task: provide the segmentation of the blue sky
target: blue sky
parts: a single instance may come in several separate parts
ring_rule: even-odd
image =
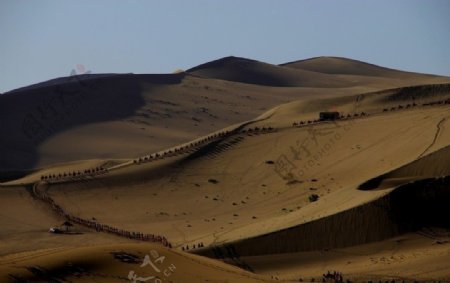
[[[0,0],[0,92],[61,76],[67,76],[79,63],[94,73],[168,73],[180,68],[186,69],[208,61],[231,55],[245,57],[276,64],[323,55],[348,57],[392,68],[450,76],[450,1],[383,0],[373,1],[296,1],[235,0],[125,1],[121,0],[87,1],[44,0],[36,1],[14,0]]]

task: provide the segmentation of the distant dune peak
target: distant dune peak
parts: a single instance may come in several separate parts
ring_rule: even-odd
[[[208,62],[204,63],[192,68],[187,70],[187,72],[192,72],[203,69],[208,68],[218,68],[223,67],[229,64],[250,63],[252,62],[257,63],[258,61],[246,58],[233,56],[227,56],[222,58],[221,58]]]
[[[296,69],[311,71],[316,72],[333,75],[357,75],[362,76],[385,77],[405,77],[418,74],[410,72],[393,69],[362,61],[343,57],[331,56],[321,56],[279,64],[281,66]]]
[[[187,70],[187,73],[205,78],[217,79],[250,84],[277,87],[306,87],[339,88],[352,87],[363,84],[369,80],[374,80],[378,83],[380,79],[389,80],[402,80],[430,78],[434,78],[439,77],[434,75],[422,74],[392,69],[361,61],[342,57],[330,56],[323,56],[294,61],[278,65],[263,62],[251,59],[234,56],[228,56],[202,64]]]

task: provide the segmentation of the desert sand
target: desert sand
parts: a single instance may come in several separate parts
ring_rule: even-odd
[[[69,280],[73,282],[124,282],[130,273],[170,282],[237,282],[322,281],[323,274],[336,271],[351,282],[406,281],[450,281],[450,224],[448,217],[450,158],[450,78],[395,70],[345,58],[321,57],[275,65],[237,57],[225,57],[176,74],[156,75],[113,74],[58,79],[9,92],[0,96],[1,147],[0,276],[2,282]],[[319,121],[319,112],[338,111],[341,117],[332,121]],[[48,230],[70,220],[69,233],[52,234]],[[145,256],[154,261],[162,256],[160,272],[146,265]]]

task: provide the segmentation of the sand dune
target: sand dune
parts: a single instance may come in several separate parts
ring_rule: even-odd
[[[282,66],[297,69],[310,71],[327,74],[342,74],[364,76],[395,77],[404,78],[410,78],[415,76],[419,77],[423,77],[423,74],[401,71],[380,66],[356,60],[339,57],[318,57],[285,63],[279,65]]]
[[[0,98],[2,132],[2,170],[0,222],[2,226],[0,249],[0,274],[5,280],[62,278],[75,281],[113,282],[127,279],[131,267],[137,272],[145,254],[152,249],[172,260],[176,268],[166,279],[173,282],[212,282],[225,278],[231,282],[270,282],[274,280],[318,280],[329,269],[342,271],[352,281],[404,279],[445,280],[450,279],[450,270],[444,264],[448,259],[449,223],[447,217],[450,141],[448,127],[450,104],[450,78],[402,72],[344,58],[322,57],[277,66],[243,58],[227,57],[176,74],[99,76],[82,82],[95,82],[92,86],[58,80],[4,94]],[[88,221],[142,235],[164,235],[172,245],[172,249],[119,233],[106,233],[86,225]],[[59,225],[66,219],[78,219],[70,234],[55,235],[47,232],[50,227]],[[318,121],[320,111],[340,111],[341,118],[335,121]],[[135,260],[134,265],[122,260]]]
[[[442,178],[450,175],[450,168],[449,164],[450,160],[450,148],[447,146],[421,158],[413,162],[391,171],[387,173],[369,180],[359,186],[359,189],[364,190],[371,190],[387,188],[411,183],[415,181],[433,178]],[[438,137],[441,131],[438,131],[435,136]],[[428,152],[428,148],[423,152]],[[434,145],[433,142],[430,147]]]
[[[352,86],[351,82],[339,79],[334,76],[329,76],[325,74],[315,73],[309,71],[292,69],[238,57],[226,57],[221,59],[203,64],[188,70],[188,73],[204,77],[253,84],[277,87],[292,87],[296,86],[303,87],[347,87]]]
[[[223,263],[205,258],[162,248],[158,245],[133,243],[135,244],[101,245],[96,247],[51,249],[10,255],[0,260],[0,277],[3,282],[25,280],[29,282],[59,282],[63,281],[90,282],[125,282],[135,278],[173,282],[214,282],[219,278],[225,278],[234,282],[276,282]],[[151,264],[144,259],[147,255]]]
[[[439,281],[444,282],[448,281],[448,245],[438,243],[439,236],[435,239],[423,235],[435,235],[440,233],[439,229],[422,231],[426,234],[407,234],[384,241],[371,244],[362,245],[344,249],[324,250],[317,251],[247,257],[242,259],[254,268],[255,272],[265,274],[282,274],[284,279],[295,281],[310,281],[314,278],[316,282],[322,280],[322,274],[336,270],[340,271],[344,274],[344,278],[350,278],[354,282],[400,281],[411,282],[417,281],[422,282]],[[444,234],[440,236],[445,238],[449,237]]]
[[[388,72],[383,76],[337,75],[277,66],[242,58],[230,57],[204,64],[183,73],[163,75],[107,74],[75,76],[57,79],[6,93],[0,97],[0,122],[5,133],[0,138],[2,157],[0,164],[3,178],[23,175],[27,171],[57,163],[89,159],[106,158],[119,159],[137,156],[179,144],[233,124],[254,118],[271,108],[286,102],[331,97],[340,97],[413,85],[450,82],[449,78],[415,74],[401,78]],[[336,63],[336,68],[347,69]],[[267,87],[268,83],[279,87]]]
[[[273,65],[257,61],[244,58],[230,56],[209,62],[187,70],[188,73],[204,77],[253,84],[270,86],[275,87],[302,87],[335,88],[351,87],[370,84],[372,82],[391,84],[398,80],[410,80],[417,79],[416,84],[423,84],[427,81],[435,80],[437,82],[441,81],[441,77],[434,75],[426,75],[390,69],[350,59],[334,57],[321,57],[292,62],[279,65]]]
[[[271,186],[275,189],[267,191],[272,196],[278,186],[285,194],[274,200],[272,211],[282,211],[285,205],[281,200],[299,196],[297,192],[284,191],[291,186],[285,184],[290,180],[285,180],[277,175],[269,165],[256,170],[255,164],[264,164],[265,159],[276,160],[280,155],[292,155],[290,147],[281,148],[282,152],[270,154],[273,156],[261,156],[256,153],[267,151],[267,148],[274,148],[270,145],[281,138],[288,144],[296,144],[295,140],[302,133],[308,137],[307,129],[290,128],[276,133],[251,137],[244,135],[244,139],[237,144],[217,152],[217,158],[210,154],[211,150],[206,152],[206,156],[202,155],[193,159],[179,158],[173,158],[158,164],[139,165],[136,169],[130,167],[105,176],[98,182],[84,184],[84,189],[80,188],[76,183],[65,185],[60,189],[58,184],[49,192],[54,195],[56,200],[62,201],[70,210],[71,205],[63,202],[69,194],[71,199],[77,199],[76,203],[80,203],[96,211],[84,210],[83,214],[87,217],[91,215],[105,219],[105,223],[111,223],[116,226],[127,227],[138,225],[124,222],[130,218],[137,219],[154,210],[156,222],[159,217],[157,207],[150,210],[144,209],[147,198],[143,197],[137,202],[136,195],[154,195],[152,199],[162,198],[157,202],[161,204],[160,211],[164,212],[164,204],[180,199],[185,203],[197,203],[202,197],[202,190],[206,193],[214,187],[214,191],[222,191],[217,198],[219,203],[205,199],[202,208],[208,208],[207,203],[211,203],[214,214],[219,214],[219,207],[223,207],[225,215],[229,211],[233,211],[233,192],[224,191],[226,187],[240,185],[240,193],[245,192],[251,199],[256,198],[255,202],[259,203],[258,199],[264,200],[264,207],[260,207],[261,213],[264,209],[266,215],[271,215],[265,195],[255,196],[261,186],[267,182],[266,186]],[[447,107],[440,107],[431,109],[422,108],[423,114],[411,110],[385,115],[376,116],[358,121],[362,123],[352,125],[351,131],[344,137],[335,145],[337,152],[322,158],[320,164],[303,170],[308,170],[306,179],[318,178],[317,174],[323,167],[330,168],[330,164],[326,166],[328,158],[341,159],[340,170],[347,170],[356,162],[361,162],[366,159],[367,155],[374,154],[389,144],[408,137],[415,137],[420,131],[424,136],[421,143],[418,141],[410,147],[409,151],[396,152],[395,146],[390,153],[392,161],[386,163],[385,167],[380,166],[384,161],[375,159],[373,164],[378,164],[377,169],[381,172],[387,168],[392,168],[399,164],[413,160],[412,152],[420,152],[429,145],[435,130],[425,124],[411,128],[404,132],[402,136],[394,135],[405,125],[410,123],[412,119],[421,120],[424,115],[433,114],[434,118],[428,122],[434,124],[447,114]],[[385,193],[377,191],[373,194],[362,194],[358,197],[351,187],[346,191],[338,188],[335,193],[330,195],[324,191],[325,204],[328,208],[330,202],[338,202],[342,198],[342,203],[331,210],[324,207],[314,205],[305,207],[293,214],[277,213],[281,221],[274,222],[273,216],[268,218],[271,228],[261,226],[261,221],[249,219],[243,222],[250,226],[237,229],[233,228],[232,232],[219,232],[217,238],[223,238],[229,240],[243,237],[240,233],[248,236],[257,234],[270,229],[276,231],[282,228],[291,226],[302,219],[307,220],[309,215],[317,215],[318,210],[323,215],[337,213],[365,201],[378,198]],[[112,207],[124,218],[122,223],[114,214],[107,218],[108,213],[103,213],[97,209],[97,199],[91,196],[97,195],[112,194],[109,202],[105,197],[106,205]],[[374,135],[362,129],[375,129],[376,125],[383,126],[386,121],[392,118],[396,116],[401,119],[388,131],[382,136],[378,136],[372,142]],[[176,208],[185,206],[174,203],[170,214],[179,214],[182,218],[176,217],[162,226],[161,233],[171,235],[171,222],[179,223],[180,220],[186,218],[183,213],[194,213]],[[339,180],[342,174],[337,171],[321,185],[331,189],[336,185],[331,179]],[[367,153],[353,156],[352,152],[358,149],[351,147],[344,151],[345,145],[354,143],[363,148],[367,147]],[[253,178],[252,174],[233,185],[233,179],[243,172],[259,172]],[[260,174],[269,176],[272,175],[270,179],[263,181],[253,189]],[[323,130],[318,126],[317,131],[324,131],[337,130],[333,126],[325,124]],[[302,206],[308,202],[307,197],[311,190],[302,191],[304,197]],[[358,178],[361,182],[371,175],[374,171],[367,171],[366,176],[362,175]],[[232,177],[223,179],[217,178],[223,174],[218,172],[228,172]],[[245,152],[249,163],[244,163],[238,158]],[[209,178],[216,178],[220,183],[214,185],[207,182]],[[249,149],[253,151],[258,161],[249,159]],[[184,228],[189,231],[190,237],[195,238],[195,229]],[[192,184],[183,190],[177,189],[183,183]],[[249,206],[252,201],[238,210],[246,209],[256,211]],[[145,190],[149,181],[153,184],[153,190]],[[120,188],[128,183],[128,190],[122,193]],[[132,206],[137,210],[133,213],[124,203]],[[351,184],[358,185],[358,179],[353,179]],[[207,169],[206,164],[214,164],[213,168]],[[136,189],[130,190],[130,184],[135,184]],[[189,217],[193,220],[198,218],[197,214]],[[207,227],[212,225],[218,227],[220,223],[215,224],[210,223]],[[229,144],[233,137],[223,142]],[[349,197],[353,198],[353,202],[348,202]],[[327,169],[328,175],[334,172]],[[324,190],[317,187],[317,192]],[[424,129],[430,134],[425,135]],[[346,183],[351,180],[341,180]],[[175,236],[179,232],[173,231]],[[299,178],[300,183],[305,181]],[[205,212],[200,212],[206,217]],[[235,217],[230,217],[231,222]],[[236,170],[230,170],[233,166]],[[122,201],[116,202],[116,198]],[[370,144],[375,142],[376,146]],[[338,151],[341,156],[336,155]],[[271,139],[266,141],[266,137]],[[394,159],[397,163],[392,163]],[[227,164],[225,168],[222,164]],[[196,182],[199,186],[197,190]],[[336,200],[336,195],[340,196]],[[178,239],[171,236],[172,239]]]

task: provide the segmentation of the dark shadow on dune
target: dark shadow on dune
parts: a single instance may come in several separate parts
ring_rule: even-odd
[[[228,243],[227,246],[232,245],[238,256],[247,256],[282,253],[342,248],[385,240],[409,232],[420,232],[431,227],[450,229],[450,205],[450,176],[440,178],[434,178],[421,180],[401,186],[389,194],[371,202],[315,221],[259,236]],[[218,250],[223,250],[226,246],[213,246],[195,252],[210,257],[217,257]],[[432,238],[437,238],[437,235],[426,235]]]
[[[19,275],[10,274],[10,279],[14,282],[50,282],[54,283],[63,282],[67,282],[68,278],[72,278],[91,277],[96,275],[96,269],[101,268],[103,264],[97,263],[91,260],[87,259],[83,262],[82,261],[72,262],[63,262],[52,267],[48,268],[41,266],[29,266],[23,267],[29,272],[27,273],[32,274],[25,277],[17,276]],[[121,279],[126,280],[126,277]]]
[[[450,228],[450,207],[448,204],[450,200],[450,176],[440,178],[433,178],[417,181],[400,187],[390,194],[390,200],[393,205],[390,206],[390,211],[393,221],[397,223],[406,230],[413,231],[420,229],[424,227],[431,226],[446,228]]]
[[[425,100],[428,98],[434,98],[437,96],[446,95],[450,94],[450,84],[444,83],[439,84],[434,84],[414,86],[405,87],[388,90],[378,92],[381,93],[385,92],[387,93],[391,92],[392,94],[388,96],[383,98],[382,102],[390,102],[400,100],[411,100],[411,101],[415,99],[420,100]]]
[[[180,164],[184,164],[185,162],[189,162],[200,158],[208,156],[212,158],[213,157],[236,145],[241,142],[244,138],[242,137],[235,137],[231,138],[226,138],[215,141],[208,144],[200,148],[193,153],[184,158],[180,161]]]
[[[136,110],[143,106],[145,102],[142,96],[142,84],[175,84],[181,82],[184,73],[179,74],[149,75],[137,75],[131,74],[94,77],[90,79],[78,79],[75,75],[70,81],[61,84],[47,85],[6,93],[0,96],[0,123],[2,134],[0,138],[0,171],[19,171],[34,168],[38,159],[37,147],[51,137],[69,129],[88,124],[108,121],[121,120],[134,114]]]
[[[384,179],[385,175],[381,175],[381,176],[376,177],[369,180],[361,184],[358,188],[360,190],[374,190],[378,188],[381,184]]]
[[[14,180],[22,177],[26,175],[32,174],[35,170],[19,170],[17,171],[0,171],[0,182],[6,182]]]

